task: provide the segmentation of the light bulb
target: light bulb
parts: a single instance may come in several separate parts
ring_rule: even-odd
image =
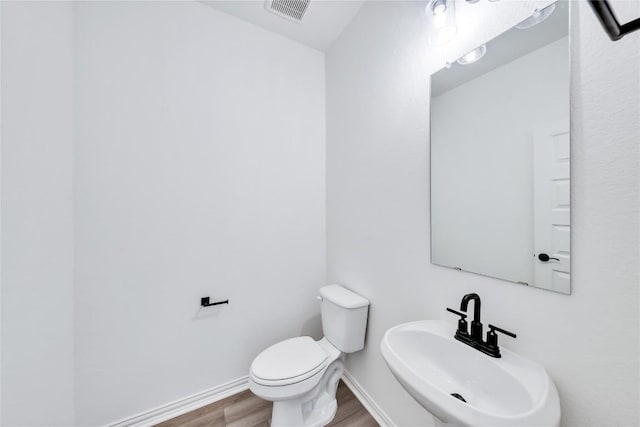
[[[434,25],[434,28],[439,29],[441,29],[446,26],[447,21],[446,16],[443,12],[439,14],[435,14],[434,17],[433,21]]]
[[[464,55],[456,61],[462,65],[467,65],[475,62],[481,59],[486,53],[486,45],[484,44]]]
[[[455,16],[454,0],[430,0],[425,9],[425,14],[427,18],[427,24],[429,27],[429,44],[436,45],[441,45],[447,42],[453,38],[457,31]]]
[[[446,2],[442,0],[437,0],[439,1],[434,1],[433,8],[432,6],[433,14],[437,16],[442,14],[446,11],[447,7],[446,6]]]
[[[554,12],[556,6],[555,3],[551,5],[540,10],[535,10],[535,12],[528,18],[516,25],[516,28],[521,29],[527,29],[539,24],[545,20]]]

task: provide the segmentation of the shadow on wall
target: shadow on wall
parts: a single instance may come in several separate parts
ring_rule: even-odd
[[[214,318],[218,318],[224,312],[225,308],[228,310],[227,305],[218,305],[220,306],[206,307],[199,306],[195,312],[193,318],[194,321]]]
[[[300,332],[301,336],[311,336],[315,341],[320,340],[323,336],[321,320],[321,315],[319,314],[306,320],[303,325]]]

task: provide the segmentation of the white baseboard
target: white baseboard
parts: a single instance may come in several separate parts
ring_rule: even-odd
[[[109,424],[108,427],[149,427],[218,401],[248,389],[248,375],[190,396],[120,420]],[[349,372],[345,370],[341,379],[363,406],[382,427],[396,427],[388,416],[354,378]]]
[[[355,396],[381,427],[396,427],[392,420],[389,417],[376,403],[366,391],[362,387],[349,372],[345,370],[343,374],[342,379]]]
[[[166,404],[156,408],[115,422],[108,425],[110,427],[149,427],[223,399],[248,389],[248,375],[226,383],[198,393],[188,397]]]

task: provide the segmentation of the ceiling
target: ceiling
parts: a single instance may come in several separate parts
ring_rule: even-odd
[[[265,10],[265,0],[200,0],[203,4],[259,26],[270,31],[277,33],[316,49],[323,51],[328,50],[359,11],[365,0],[311,0],[303,19],[300,23],[293,22],[273,14]]]

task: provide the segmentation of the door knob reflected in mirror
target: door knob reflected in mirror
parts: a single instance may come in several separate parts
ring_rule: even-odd
[[[545,253],[541,253],[538,255],[538,259],[543,262],[548,262],[549,260],[553,260],[560,261],[560,259],[559,258],[551,257],[547,254]]]

